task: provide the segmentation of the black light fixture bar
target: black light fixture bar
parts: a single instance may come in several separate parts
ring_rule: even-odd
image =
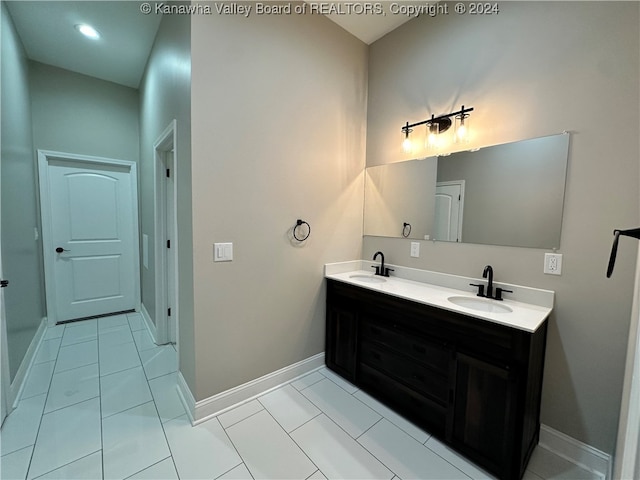
[[[463,104],[461,110],[449,114],[443,115],[436,117],[434,115],[429,119],[418,122],[411,124],[407,123],[403,126],[401,130],[407,135],[410,133],[412,128],[418,126],[429,124],[439,124],[439,131],[444,131],[450,127],[451,123],[451,117],[458,115],[463,115],[474,110],[474,107],[467,108],[466,109]],[[447,126],[443,128],[444,124]]]

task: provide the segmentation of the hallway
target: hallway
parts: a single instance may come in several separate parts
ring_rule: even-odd
[[[175,389],[175,372],[177,368],[177,355],[173,346],[155,346],[140,315],[135,313],[55,326],[48,328],[24,388],[18,408],[7,418],[1,432],[2,478],[26,478],[34,478],[49,473],[45,478],[102,478],[103,466],[107,478],[125,478],[170,456],[161,423],[185,414]]]
[[[140,314],[134,313],[48,328],[24,390],[19,406],[4,423],[1,436],[1,479],[140,479],[361,478],[486,479],[491,477],[432,437],[324,367],[232,409],[192,428],[176,391],[176,352],[173,346],[154,346]],[[524,476],[526,480],[557,479],[593,479],[600,478],[538,447]]]

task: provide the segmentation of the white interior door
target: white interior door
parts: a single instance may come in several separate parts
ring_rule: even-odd
[[[436,186],[435,215],[434,236],[436,240],[461,242],[463,204],[464,184],[462,180],[457,182],[439,182]]]
[[[137,305],[139,278],[138,255],[138,236],[135,163],[48,152],[39,152],[41,201],[48,315],[54,313],[56,322],[135,309]]]

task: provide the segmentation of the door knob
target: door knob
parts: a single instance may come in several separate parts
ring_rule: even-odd
[[[4,288],[8,286],[9,285],[9,281],[7,280],[0,280],[0,288]]]
[[[54,250],[58,253],[61,253],[66,251],[70,251],[61,247],[58,247]]]

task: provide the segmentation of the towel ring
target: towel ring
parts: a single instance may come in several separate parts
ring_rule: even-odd
[[[300,242],[304,241],[310,236],[311,230],[310,226],[307,222],[300,219],[297,219],[296,224],[293,229],[293,235],[296,240]],[[307,230],[306,235],[302,236],[298,236],[297,231],[297,230],[301,225],[305,225],[307,226]]]
[[[404,222],[403,225],[402,233],[403,237],[407,238],[410,235],[411,231],[411,224]]]

